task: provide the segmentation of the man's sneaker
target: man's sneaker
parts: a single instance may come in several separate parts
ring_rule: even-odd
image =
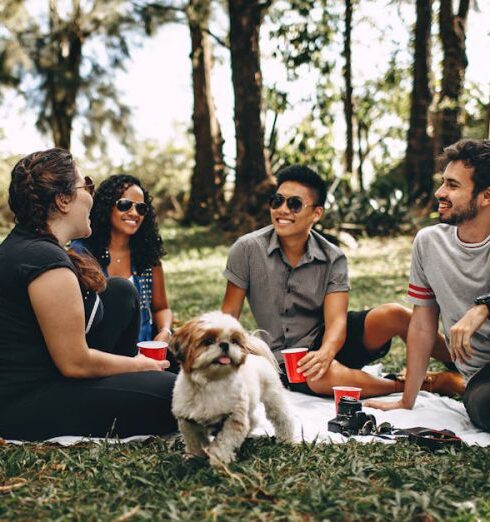
[[[456,394],[463,395],[465,391],[466,385],[463,377],[460,373],[452,371],[444,371],[442,372],[427,372],[421,389],[427,391],[434,393],[438,393],[441,395],[451,396]]]

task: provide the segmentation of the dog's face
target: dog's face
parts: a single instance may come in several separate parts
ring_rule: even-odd
[[[209,312],[189,321],[176,331],[171,339],[170,348],[181,364],[182,371],[188,374],[198,373],[209,381],[221,378],[235,370],[244,363],[248,352],[246,348],[247,335],[237,320],[230,315],[219,312]]]

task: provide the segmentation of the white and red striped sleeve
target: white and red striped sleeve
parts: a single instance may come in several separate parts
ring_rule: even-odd
[[[415,305],[420,306],[429,306],[437,304],[436,297],[427,278],[424,268],[424,257],[422,253],[424,249],[421,246],[421,236],[418,234],[415,239],[413,244],[410,277],[407,295],[410,302]]]
[[[427,301],[428,300],[435,300],[435,295],[430,287],[426,287],[420,286],[410,283],[409,282],[408,291],[408,296],[414,299],[419,299]]]

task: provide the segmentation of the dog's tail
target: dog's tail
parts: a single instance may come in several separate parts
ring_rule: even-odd
[[[280,370],[279,365],[271,350],[267,344],[260,337],[256,336],[254,331],[254,334],[248,334],[247,339],[247,349],[249,353],[260,356],[265,357],[272,365],[278,373]]]

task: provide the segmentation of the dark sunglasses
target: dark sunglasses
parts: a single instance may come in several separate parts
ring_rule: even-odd
[[[95,185],[91,178],[89,176],[85,176],[84,179],[84,185],[78,187],[74,187],[77,189],[83,189],[87,191],[91,196],[93,196],[95,192]]]
[[[134,202],[129,199],[118,199],[115,204],[116,208],[121,212],[126,212],[130,210],[134,206],[137,213],[141,216],[145,216],[148,211],[148,205],[143,202]]]
[[[279,193],[275,193],[270,196],[269,200],[269,204],[272,209],[279,209],[286,201],[287,208],[292,212],[296,214],[300,212],[305,208],[310,207],[315,207],[319,205],[311,204],[304,204],[302,199],[298,196],[294,196],[286,197]]]

